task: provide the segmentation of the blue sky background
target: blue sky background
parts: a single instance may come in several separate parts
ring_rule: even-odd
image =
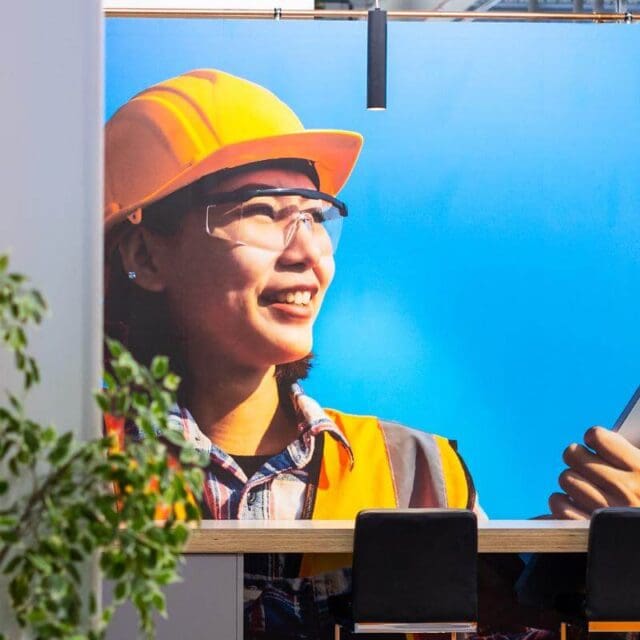
[[[197,67],[214,67],[249,78],[271,89],[294,109],[307,127],[356,129],[366,137],[362,157],[342,195],[351,209],[337,256],[337,275],[316,328],[317,365],[305,387],[325,405],[351,412],[374,414],[457,439],[476,481],[483,506],[493,518],[525,518],[546,512],[547,496],[556,486],[563,448],[593,424],[611,425],[640,381],[639,301],[640,269],[640,72],[640,41],[630,25],[427,23],[390,23],[388,37],[388,111],[366,112],[366,24],[361,22],[108,19],[106,39],[106,116],[138,91],[155,82]]]

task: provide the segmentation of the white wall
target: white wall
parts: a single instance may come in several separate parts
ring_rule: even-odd
[[[102,119],[102,14],[100,0],[21,0],[3,3],[0,25],[0,136],[0,253],[10,250],[13,268],[28,274],[49,300],[52,313],[33,341],[34,350],[42,366],[43,383],[30,402],[31,415],[88,437],[99,433],[100,422],[90,394],[99,385],[101,326],[101,199],[102,161],[101,139]],[[0,352],[0,394],[8,384],[11,367],[4,352]],[[0,629],[8,631],[8,606],[0,595]],[[0,582],[0,593],[4,595],[5,585]]]

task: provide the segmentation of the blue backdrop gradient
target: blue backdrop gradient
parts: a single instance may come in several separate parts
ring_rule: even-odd
[[[482,504],[491,517],[520,518],[545,513],[548,494],[556,488],[562,450],[593,424],[611,425],[640,380],[639,300],[640,268],[640,41],[630,25],[426,23],[390,23],[388,38],[388,111],[366,112],[366,24],[362,22],[109,19],[106,27],[106,116],[135,93],[153,83],[197,67],[214,67],[249,78],[271,89],[295,110],[307,127],[354,129],[366,137],[362,157],[342,195],[351,208],[337,257],[337,275],[316,327],[316,365],[305,387],[325,405],[352,412],[374,414],[457,439],[478,486]]]

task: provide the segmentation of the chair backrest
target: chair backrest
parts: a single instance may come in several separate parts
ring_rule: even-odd
[[[589,531],[586,588],[586,615],[589,620],[600,621],[640,621],[640,508],[607,508],[595,511],[591,519]]]
[[[402,510],[368,510],[360,512],[356,518],[353,561],[353,614],[355,622],[475,622],[477,618],[477,522],[475,514],[469,510],[446,509],[406,509]]]

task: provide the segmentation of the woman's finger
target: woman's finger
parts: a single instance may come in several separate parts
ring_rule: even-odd
[[[578,507],[565,494],[557,493],[553,493],[549,498],[549,505],[551,512],[556,519],[566,519],[583,520],[589,518],[589,514]]]
[[[624,470],[636,470],[640,471],[640,449],[631,444],[620,434],[605,428],[599,427],[593,427],[585,433],[584,440],[587,445],[599,456],[605,461],[615,467]]]
[[[569,468],[601,491],[608,505],[629,506],[640,506],[640,467],[632,469],[621,469],[609,463],[597,453],[592,452],[584,446],[575,443],[564,449],[563,458]],[[591,492],[590,497],[594,498],[595,494]]]
[[[571,500],[573,504],[586,513],[590,513],[598,508],[613,506],[620,506],[620,501],[616,499],[588,480],[573,469],[566,469],[560,474],[559,481],[560,486]]]

